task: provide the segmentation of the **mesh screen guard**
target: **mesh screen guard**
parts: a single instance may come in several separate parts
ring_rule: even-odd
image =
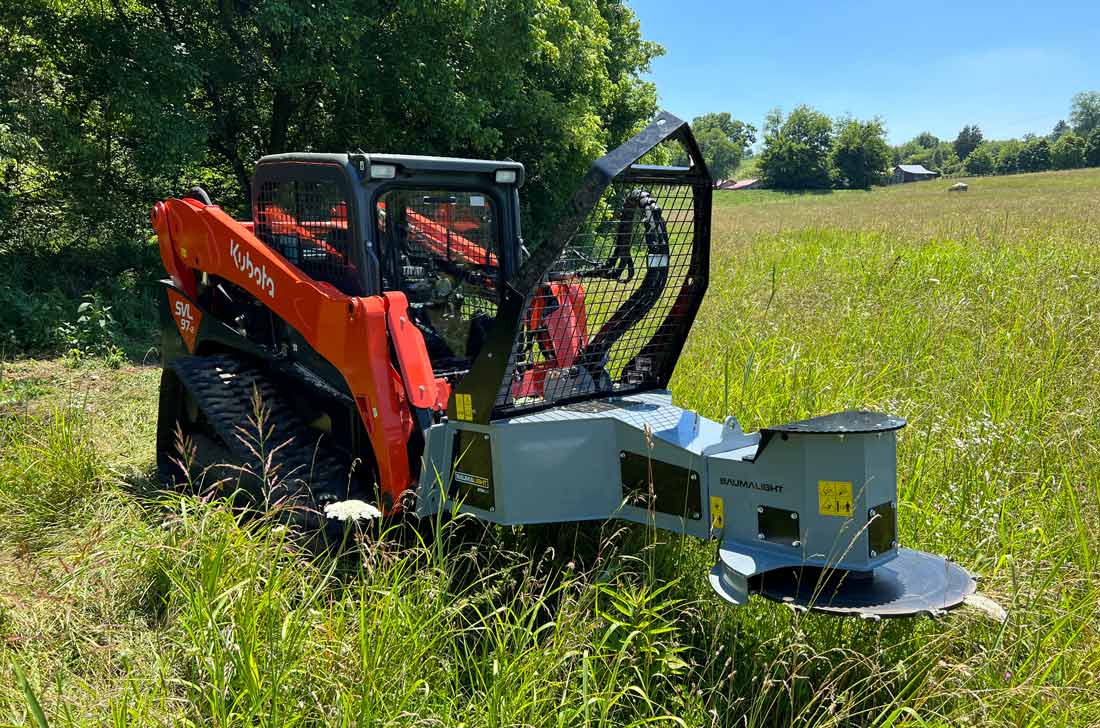
[[[314,280],[330,283],[347,295],[362,295],[364,291],[363,276],[356,263],[354,227],[349,224],[349,198],[345,186],[337,175],[327,176],[324,172],[312,171],[308,176],[296,169],[290,177],[272,176],[264,169],[265,175],[254,184],[252,205],[254,227],[257,237]]]
[[[494,335],[456,391],[472,395],[475,421],[486,421],[567,402],[627,394],[667,386],[708,284],[711,180],[687,124],[665,112],[634,138],[595,162],[556,229],[518,273],[504,297]],[[637,162],[665,142],[678,142],[692,162],[688,168],[643,166]]]

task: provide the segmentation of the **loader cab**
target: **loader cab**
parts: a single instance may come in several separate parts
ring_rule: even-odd
[[[376,295],[388,291],[403,291],[409,302],[410,318],[422,334],[436,375],[457,381],[469,370],[495,317],[505,283],[522,263],[518,191],[524,180],[524,166],[515,162],[381,154],[294,154],[264,156],[257,165],[253,185],[253,224],[256,235],[311,278],[353,296]]]
[[[421,331],[436,375],[456,380],[464,375],[480,350],[496,316],[503,285],[519,266],[522,248],[518,209],[518,189],[523,180],[523,167],[519,163],[394,155],[370,155],[368,201],[372,217],[372,243],[379,262],[379,285],[383,291],[403,291],[409,302],[410,318]]]

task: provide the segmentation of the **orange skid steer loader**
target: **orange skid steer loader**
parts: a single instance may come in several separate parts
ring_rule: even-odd
[[[348,499],[374,503],[383,512],[426,516],[454,506],[495,524],[522,524],[619,518],[719,542],[710,584],[730,604],[743,604],[753,593],[831,614],[876,617],[937,613],[960,604],[976,585],[967,570],[943,558],[898,545],[895,434],[904,420],[863,410],[834,414],[745,433],[733,416],[717,423],[674,405],[667,386],[708,285],[712,181],[687,124],[662,113],[645,130],[595,163],[546,242],[528,256],[521,236],[519,196],[525,169],[517,162],[377,154],[286,154],[263,157],[255,167],[251,221],[234,221],[200,190],[155,204],[151,214],[166,270],[157,459],[163,483],[227,482],[269,505],[279,503],[301,529],[325,529],[325,508]],[[641,163],[658,145],[675,145],[691,163],[684,168]]]

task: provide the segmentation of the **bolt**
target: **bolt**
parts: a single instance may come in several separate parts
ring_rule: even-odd
[[[758,533],[758,540],[759,540],[763,541],[766,538],[764,533]]]
[[[692,481],[696,481],[698,478],[696,473],[691,473],[690,478]]]
[[[876,510],[874,508],[870,508],[868,512],[868,519],[870,519],[874,518],[877,514]]]
[[[488,441],[490,438],[491,437],[487,434],[484,434],[483,437],[484,440]]]
[[[789,517],[793,520],[798,520],[798,513],[796,512],[792,512]]]
[[[620,459],[626,460],[626,453],[624,452],[620,452]]]
[[[490,506],[489,509],[490,512],[495,512],[495,506]]]
[[[762,506],[758,506],[757,509],[757,513],[759,514],[763,514],[764,512],[764,507]]]
[[[877,557],[878,554],[877,553],[875,550],[871,550],[870,553],[870,557],[873,558]]]
[[[898,543],[897,542],[896,540],[892,540],[890,546],[891,549],[897,548]]]
[[[693,511],[691,514],[691,518],[695,520],[698,520],[701,516],[699,512]]]
[[[791,546],[793,547],[797,547],[801,546],[801,542],[798,540],[793,540]]]

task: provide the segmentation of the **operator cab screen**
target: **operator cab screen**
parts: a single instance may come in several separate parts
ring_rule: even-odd
[[[411,318],[422,333],[436,374],[462,376],[482,346],[497,311],[500,277],[498,216],[492,197],[476,191],[396,189],[385,192],[379,199],[376,210],[378,232],[383,259],[383,289],[403,291],[408,298]]]

